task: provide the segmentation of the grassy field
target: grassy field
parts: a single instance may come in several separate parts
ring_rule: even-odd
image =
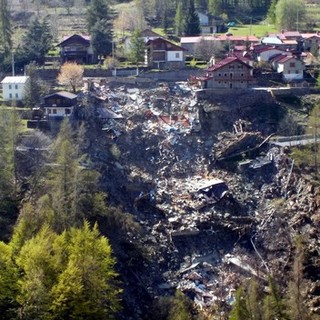
[[[244,25],[238,25],[234,27],[229,28],[228,32],[232,33],[234,35],[245,36],[254,35],[258,37],[262,37],[267,35],[269,33],[274,33],[278,32],[274,25],[264,24],[256,24],[248,25],[242,24]]]

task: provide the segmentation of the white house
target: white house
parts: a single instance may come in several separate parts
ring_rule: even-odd
[[[278,73],[282,73],[283,77],[284,80],[289,82],[292,81],[302,80],[303,78],[303,72],[305,68],[303,61],[300,60],[293,56],[280,55],[273,58],[271,60],[272,64],[275,69],[276,69]]]
[[[265,46],[265,47],[255,51],[256,57],[257,55],[257,60],[260,62],[264,61],[265,62],[269,61],[271,58],[275,56],[280,54],[289,55],[286,51],[272,47],[268,46]]]
[[[156,38],[154,39],[150,39],[146,44],[147,48],[145,54],[145,64],[152,67],[160,69],[166,68],[171,69],[177,69],[185,67],[185,57],[184,52],[187,50],[165,39],[161,38]]]
[[[227,29],[224,25],[224,21],[221,17],[213,16],[213,15],[201,12],[198,12],[199,22],[200,22],[201,34],[208,34],[219,33],[227,31]]]
[[[7,76],[1,81],[3,93],[3,100],[6,101],[20,101],[24,99],[25,93],[25,88],[26,84],[29,80],[29,76]]]

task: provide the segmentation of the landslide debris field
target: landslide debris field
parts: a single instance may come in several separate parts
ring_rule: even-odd
[[[139,319],[150,311],[150,302],[160,296],[172,295],[177,288],[191,298],[199,308],[208,309],[214,304],[219,304],[221,308],[229,308],[233,292],[244,278],[254,277],[266,285],[270,272],[284,288],[290,275],[295,247],[294,242],[297,234],[303,234],[306,240],[306,261],[305,276],[308,282],[308,306],[315,314],[320,314],[319,247],[320,200],[319,187],[311,183],[310,177],[298,169],[286,150],[271,143],[270,135],[277,132],[281,119],[285,117],[286,110],[274,101],[266,105],[248,105],[231,109],[225,108],[223,102],[216,103],[198,99],[193,88],[183,83],[168,84],[162,83],[148,89],[90,80],[80,97],[86,102],[86,106],[79,104],[70,120],[84,119],[88,129],[85,152],[90,155],[90,163],[86,164],[100,170],[103,188],[108,194],[109,203],[122,208],[127,214],[122,219],[118,230],[106,230],[102,220],[100,226],[109,237],[118,262],[117,266],[124,286],[125,319]],[[259,112],[265,108],[269,108],[267,112]],[[134,316],[129,310],[135,310]]]

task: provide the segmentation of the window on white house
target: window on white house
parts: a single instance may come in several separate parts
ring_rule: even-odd
[[[19,96],[17,92],[15,95],[16,98],[19,98]]]
[[[10,92],[9,96],[10,100],[12,98],[12,94]]]
[[[296,70],[295,73],[298,74],[299,74],[299,70]]]
[[[12,88],[12,86],[10,84],[9,87],[10,91]]]
[[[16,89],[18,89],[18,85],[16,83],[15,88]]]
[[[288,65],[293,68],[296,66],[295,63],[296,62],[292,62]]]
[[[57,114],[57,110],[55,109],[53,109],[52,112],[53,114]]]
[[[175,54],[176,58],[180,58],[180,53],[178,52]]]

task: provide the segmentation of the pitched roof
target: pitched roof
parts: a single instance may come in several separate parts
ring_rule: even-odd
[[[161,35],[149,29],[146,29],[141,32],[142,37],[161,37]]]
[[[264,45],[263,47],[255,48],[254,47],[254,52],[259,54],[260,53],[274,50],[280,52],[284,52],[284,50],[276,48],[273,46]]]
[[[244,65],[248,68],[252,68],[251,66],[246,63],[246,62],[239,58],[234,56],[232,57],[228,57],[220,61],[216,64],[208,68],[207,71],[212,72],[210,71],[215,71],[229,64],[237,61]]]
[[[235,41],[241,42],[239,41],[246,42],[251,42],[258,43],[259,39],[255,36],[236,36],[218,35],[214,34],[216,35],[204,36],[185,37],[181,37],[180,43],[197,43],[201,41],[201,40],[210,41],[224,41],[237,42]]]
[[[316,33],[301,33],[302,38],[305,39],[316,38],[320,39],[320,34]]]
[[[152,43],[156,43],[163,42],[165,45],[165,50],[168,51],[186,51],[186,49],[171,42],[163,38],[159,37],[160,38],[150,39],[145,43],[148,45],[150,45]]]
[[[283,59],[278,60],[278,63],[282,64],[288,61],[293,59],[296,60],[297,60],[295,57],[291,56],[286,56],[282,58]]]
[[[73,38],[78,38],[82,39],[88,44],[90,43],[91,37],[88,35],[77,34],[74,34],[70,35],[64,36],[61,42],[56,45],[59,46],[63,44],[65,42]]]
[[[272,62],[276,62],[282,64],[288,61],[293,59],[294,60],[300,60],[295,57],[291,55],[280,54],[275,56],[274,56],[270,58],[271,63]]]
[[[66,91],[61,91],[57,92],[44,96],[44,99],[49,98],[55,96],[59,96],[69,99],[73,99],[77,98],[77,95]]]
[[[283,43],[282,40],[275,36],[267,36],[269,37],[264,37],[261,39],[261,43],[272,44],[281,44]]]
[[[298,38],[302,36],[301,35],[299,31],[285,31],[282,33],[286,38],[290,37],[294,37]]]
[[[29,78],[29,76],[8,76],[4,78],[1,82],[3,84],[20,84],[20,83],[22,84],[26,82]]]

